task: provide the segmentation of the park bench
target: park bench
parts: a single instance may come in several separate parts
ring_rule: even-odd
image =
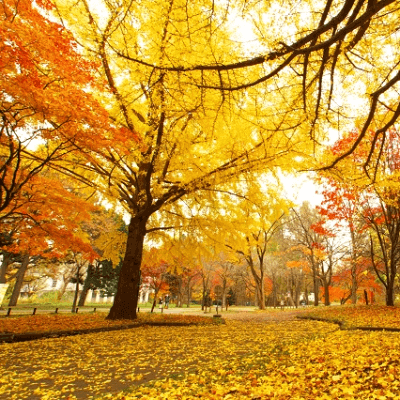
[[[51,313],[53,312],[53,308],[45,309],[40,309],[37,307],[18,307],[15,306],[11,307],[7,307],[3,308],[3,310],[7,309],[6,314],[6,316],[11,316],[12,314],[12,310],[23,310],[23,313],[26,314],[25,310],[32,310],[31,315],[36,315],[38,310],[42,313]],[[54,314],[58,314],[60,310],[59,306],[54,308]],[[76,309],[71,310],[72,313],[78,313],[79,311],[79,307],[74,308]],[[93,307],[93,312],[96,312],[97,307]]]

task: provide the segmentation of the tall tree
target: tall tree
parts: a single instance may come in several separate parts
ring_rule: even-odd
[[[400,181],[398,172],[400,164],[400,133],[392,127],[377,138],[375,131],[370,131],[363,142],[358,146],[351,159],[341,160],[329,174],[336,176],[341,176],[341,180],[345,180],[344,186],[353,188],[353,192],[359,196],[357,200],[364,223],[361,229],[368,229],[370,236],[370,252],[371,260],[378,278],[385,288],[386,292],[386,301],[388,305],[394,305],[394,289],[397,277],[397,273],[400,261],[399,254],[399,240],[400,236],[399,225],[399,206],[397,198],[398,185]],[[350,149],[357,140],[357,132],[353,131],[336,142],[332,148],[333,156],[341,149]],[[370,178],[364,173],[363,162],[368,155],[370,146],[379,148],[379,152],[370,157],[372,162],[376,167],[374,175]]]
[[[254,281],[257,305],[262,309],[265,309],[266,299],[265,283],[267,278],[266,271],[266,266],[268,255],[278,251],[279,245],[273,240],[277,234],[281,231],[286,222],[285,217],[292,203],[281,197],[280,187],[271,183],[266,189],[262,183],[247,181],[247,191],[243,191],[241,202],[237,201],[237,206],[235,214],[231,213],[231,224],[235,226],[235,231],[232,225],[229,233],[224,242],[225,246],[241,257],[246,262]]]
[[[99,2],[98,8],[85,0],[73,1],[56,1],[58,13],[89,55],[102,63],[102,75],[106,83],[105,92],[98,95],[99,100],[104,102],[116,127],[121,128],[112,145],[100,146],[96,143],[76,146],[76,150],[81,152],[81,168],[97,175],[93,180],[110,199],[117,199],[131,215],[126,249],[117,294],[108,318],[136,318],[137,298],[133,296],[139,284],[143,250],[146,235],[157,230],[185,225],[188,215],[187,210],[201,201],[205,202],[213,196],[212,190],[229,182],[237,182],[243,173],[253,170],[262,170],[280,165],[293,168],[293,154],[306,153],[310,150],[301,130],[288,133],[297,124],[291,116],[274,113],[284,97],[277,98],[267,111],[260,112],[259,96],[242,93],[221,98],[215,91],[197,87],[191,77],[176,70],[159,69],[145,63],[136,63],[119,54],[122,53],[163,64],[185,60],[191,64],[225,62],[229,54],[236,55],[239,47],[228,37],[226,9],[212,1],[192,2],[185,1]],[[65,158],[58,168],[66,170]],[[233,183],[229,190],[238,190]],[[203,73],[196,71],[198,77]]]
[[[368,222],[368,226],[375,232],[370,237],[370,243],[371,259],[373,267],[378,278],[385,288],[386,294],[386,305],[390,306],[394,306],[395,295],[394,291],[398,278],[398,273],[400,266],[400,204],[393,203],[389,204],[380,199],[378,208],[372,205],[365,210],[365,217]],[[396,194],[396,202],[398,203]]]
[[[221,289],[221,306],[226,308],[227,304],[227,298],[228,292],[232,285],[234,276],[236,271],[235,261],[228,258],[226,254],[220,253],[214,262],[214,286],[218,285]]]
[[[359,281],[359,261],[365,254],[366,234],[364,221],[362,215],[362,206],[363,202],[362,190],[349,182],[345,182],[333,179],[331,176],[324,180],[324,189],[322,193],[324,197],[321,206],[317,207],[319,212],[326,223],[333,224],[339,229],[343,228],[349,233],[350,241],[348,248],[350,263],[351,288],[349,296],[353,304],[356,304]],[[342,302],[346,302],[349,298],[344,298]]]
[[[328,253],[325,241],[325,236],[327,233],[325,230],[315,229],[319,221],[319,215],[315,209],[311,209],[310,204],[306,202],[297,210],[293,209],[292,216],[287,226],[288,232],[290,236],[290,240],[293,244],[293,249],[297,249],[306,259],[311,271],[313,282],[314,305],[319,305],[319,292],[322,283],[325,289],[325,301],[329,304],[329,298],[327,291],[331,281],[332,273],[332,263],[323,263],[327,258]]]
[[[82,155],[81,166],[97,175],[95,181],[110,196],[122,202],[131,216],[126,253],[121,272],[118,293],[108,318],[136,318],[137,299],[131,299],[129,293],[135,293],[139,279],[144,240],[147,234],[157,229],[181,225],[183,219],[172,221],[173,216],[187,217],[182,209],[210,196],[210,190],[224,183],[239,179],[243,173],[256,169],[291,168],[295,163],[308,160],[329,126],[337,127],[350,120],[342,111],[351,101],[344,89],[363,71],[360,81],[364,81],[371,102],[355,146],[361,141],[376,114],[376,123],[384,128],[393,123],[400,113],[400,107],[390,99],[400,78],[395,72],[397,64],[396,6],[394,0],[311,3],[308,8],[299,2],[297,11],[308,12],[308,18],[298,18],[296,12],[279,19],[275,14],[279,2],[260,3],[236,0],[227,4],[206,0],[195,2],[185,0],[155,1],[100,1],[95,4],[86,0],[72,1],[56,1],[58,14],[73,31],[76,38],[89,56],[101,62],[101,73],[105,82],[104,91],[97,96],[105,105],[118,131],[113,134],[114,143],[99,147],[99,143],[79,142],[75,147]],[[255,20],[259,33],[260,54],[249,56],[248,50],[238,44],[229,25],[232,20],[232,4]],[[392,46],[396,51],[392,63],[380,62],[378,74],[376,63]],[[388,26],[388,31],[376,40],[381,22]],[[355,60],[353,53],[358,51],[363,55]],[[266,20],[275,22],[274,26],[264,25]],[[288,41],[286,32],[295,32]],[[65,163],[57,168],[66,169]]]

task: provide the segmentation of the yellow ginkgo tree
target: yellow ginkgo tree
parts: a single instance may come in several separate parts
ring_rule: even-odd
[[[219,92],[199,87],[191,75],[168,69],[169,65],[183,62],[190,65],[224,63],[240,57],[240,46],[233,40],[230,16],[223,5],[212,1],[188,2],[183,0],[169,1],[114,1],[94,2],[80,0],[76,1],[56,1],[58,17],[71,29],[86,55],[101,62],[102,67],[99,71],[105,90],[97,95],[117,128],[109,142],[88,141],[84,146],[76,146],[73,162],[69,163],[65,158],[53,166],[68,173],[79,174],[85,183],[94,185],[111,201],[118,201],[130,215],[127,243],[116,296],[108,318],[136,318],[137,293],[145,235],[162,230],[179,228],[186,224],[191,215],[190,209],[194,204],[208,201],[218,194],[213,190],[231,182],[230,190],[237,191],[244,173],[280,167],[289,169],[302,162],[312,150],[311,143],[305,139],[305,129],[297,125],[301,111],[279,113],[291,91],[290,86],[280,92],[274,92],[270,102],[262,104],[259,90],[245,91],[221,96]],[[204,71],[192,71],[198,81]],[[215,85],[220,83],[218,74],[213,73]],[[167,68],[153,68],[152,62]],[[135,62],[132,57],[145,61]]]

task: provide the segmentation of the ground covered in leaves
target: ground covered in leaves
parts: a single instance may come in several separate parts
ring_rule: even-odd
[[[198,315],[192,315],[188,316],[177,314],[161,314],[139,313],[137,320],[115,320],[117,321],[106,320],[106,313],[95,313],[91,314],[53,314],[13,317],[4,317],[0,318],[0,339],[2,334],[51,333],[101,328],[124,327],[135,325],[154,324],[165,325],[180,324],[186,325],[189,324],[211,324],[215,322],[211,319]]]
[[[225,313],[226,324],[179,326],[142,326],[132,329],[18,343],[5,343],[0,346],[0,399],[249,399],[400,399],[400,334],[395,332],[375,332],[340,330],[337,324],[318,321],[294,319],[301,312],[290,310],[278,312]],[[373,313],[383,309],[369,309]]]
[[[341,322],[344,328],[354,328],[361,327],[380,328],[399,329],[400,332],[400,307],[390,307],[378,305],[363,306],[353,305],[344,305],[346,306],[324,307],[314,308],[307,314],[310,316],[328,321]]]

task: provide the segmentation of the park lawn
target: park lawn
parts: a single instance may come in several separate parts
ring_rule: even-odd
[[[389,307],[381,305],[371,305],[367,306],[357,305],[344,305],[342,306],[321,307],[310,309],[309,316],[329,321],[339,322],[343,323],[343,327],[348,328],[362,327],[385,328],[396,328],[400,330],[400,307]]]
[[[0,318],[0,334],[56,333],[62,331],[72,331],[122,326],[140,325],[146,323],[175,323],[208,324],[216,322],[210,318],[198,316],[187,316],[176,314],[172,315],[162,314],[138,313],[138,319],[134,321],[128,320],[118,320],[114,321],[106,320],[106,313],[86,313],[84,314],[49,314],[28,316],[8,317],[4,317]]]

